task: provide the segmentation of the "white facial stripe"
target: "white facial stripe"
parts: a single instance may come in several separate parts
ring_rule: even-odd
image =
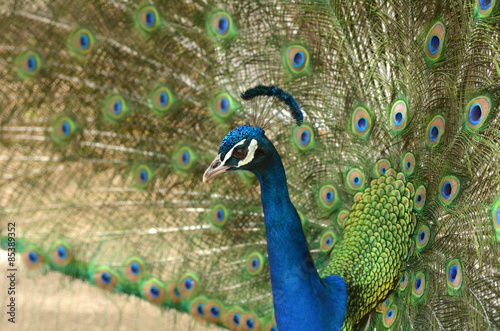
[[[239,161],[238,166],[239,167],[243,166],[249,163],[253,160],[255,152],[258,147],[258,145],[257,141],[258,140],[252,139],[250,144],[248,147],[248,151],[247,155],[244,160]]]
[[[229,160],[232,155],[233,152],[236,147],[242,145],[246,140],[247,139],[243,139],[243,140],[234,145],[232,149],[227,153],[224,159],[225,160],[222,160],[221,166],[223,166],[227,160]]]

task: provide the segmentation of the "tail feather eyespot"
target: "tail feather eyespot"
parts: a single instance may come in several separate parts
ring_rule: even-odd
[[[406,126],[408,118],[407,113],[407,105],[405,100],[400,100],[395,101],[391,109],[390,116],[390,122],[392,127],[395,132],[400,132],[404,130]]]
[[[410,176],[414,173],[416,164],[414,163],[416,162],[415,157],[413,153],[407,152],[409,153],[406,153],[402,161],[402,165],[403,172],[406,176]]]
[[[427,127],[426,134],[426,141],[428,146],[430,147],[434,147],[438,145],[441,140],[443,135],[444,135],[445,129],[445,120],[442,116],[438,115],[431,120]]]
[[[52,253],[52,259],[56,265],[62,266],[67,264],[71,262],[73,258],[72,251],[68,243],[63,242],[59,242],[54,245],[54,247]]]
[[[95,40],[93,35],[91,31],[87,29],[83,28],[79,29],[72,34],[70,38],[70,49],[75,53],[80,55],[84,55],[89,54],[92,50],[94,46]]]
[[[477,13],[478,13],[480,17],[486,17],[491,15],[494,11],[497,6],[497,0],[476,0],[475,2],[476,4],[475,9]]]
[[[28,268],[29,269],[33,269],[31,270],[37,269],[43,266],[45,262],[45,258],[44,257],[37,248],[33,247],[30,247],[22,252],[21,256],[24,263]]]
[[[320,250],[323,252],[329,252],[334,246],[337,240],[334,232],[330,230],[328,230],[321,235],[320,240]]]
[[[435,61],[440,58],[443,51],[444,44],[445,38],[445,26],[443,22],[439,21],[432,26],[427,35],[425,42],[425,51],[428,61]]]
[[[196,159],[197,158],[195,153],[191,147],[187,146],[179,146],[174,154],[174,164],[175,168],[183,172],[186,172],[192,168],[195,163]]]
[[[447,263],[446,268],[446,277],[449,293],[454,295],[459,293],[462,288],[464,280],[462,266],[461,261],[457,259],[453,259]]]
[[[468,128],[472,130],[477,131],[481,130],[486,122],[492,107],[492,102],[490,98],[486,96],[480,96],[471,100],[467,105],[464,114],[466,123]]]
[[[151,33],[155,31],[160,27],[161,23],[161,18],[156,8],[152,6],[145,6],[140,8],[136,13],[136,24],[138,28],[142,31],[147,33]]]
[[[99,287],[104,290],[111,291],[115,288],[118,282],[118,279],[115,273],[110,269],[106,267],[100,267],[93,273],[92,277],[93,283]]]
[[[225,313],[225,310],[223,306],[220,302],[213,300],[208,300],[204,305],[204,315],[206,320],[213,323],[217,324],[221,321],[222,317]]]
[[[439,192],[439,197],[442,202],[446,205],[448,205],[452,203],[452,202],[457,196],[460,190],[460,182],[457,177],[451,176],[446,176],[441,180]]]
[[[355,109],[352,114],[351,121],[351,128],[352,132],[361,138],[367,138],[371,132],[372,126],[372,119],[370,114],[366,108],[360,106]]]
[[[340,200],[338,196],[336,188],[332,185],[327,184],[327,185],[322,186],[319,191],[319,199],[321,206],[322,206],[326,209],[330,210],[335,209],[335,208],[340,202]]]
[[[306,72],[309,67],[309,63],[310,59],[309,57],[309,53],[306,48],[297,45],[295,46],[290,46],[286,49],[284,58],[287,66],[292,73],[297,74]]]
[[[137,257],[132,257],[126,262],[125,269],[125,274],[129,281],[136,282],[141,279],[141,278],[144,273],[144,269],[145,269],[143,260]]]
[[[104,113],[106,118],[112,122],[116,123],[120,121],[125,118],[128,114],[129,110],[128,104],[122,96],[118,95],[111,95],[106,98],[104,102]]]
[[[249,274],[253,276],[260,274],[263,269],[265,261],[263,255],[258,252],[252,252],[247,258],[246,268]]]
[[[151,303],[159,305],[163,303],[167,295],[164,284],[156,279],[154,278],[147,281],[143,284],[141,289],[143,297]]]
[[[197,276],[191,273],[188,273],[182,277],[179,282],[179,291],[181,295],[183,298],[187,298],[191,297],[198,292],[199,288],[199,281]]]
[[[385,176],[387,169],[388,171],[391,167],[391,164],[389,160],[385,159],[382,159],[376,162],[375,171],[378,176]]]
[[[17,59],[17,66],[18,74],[21,78],[25,79],[37,75],[40,71],[42,67],[42,62],[41,58],[37,52],[29,50],[19,55]]]
[[[293,138],[293,142],[296,147],[301,151],[305,151],[309,150],[313,148],[315,144],[315,137],[314,132],[310,126],[306,125],[302,125],[301,127],[297,127],[294,129]]]
[[[216,12],[212,17],[209,26],[210,31],[216,38],[225,39],[235,35],[236,33],[233,20],[230,14],[226,12]]]

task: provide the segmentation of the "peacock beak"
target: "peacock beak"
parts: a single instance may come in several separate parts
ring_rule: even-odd
[[[232,168],[230,166],[226,166],[221,162],[220,158],[220,154],[219,154],[210,165],[205,172],[203,176],[203,182],[207,181],[211,178],[217,176],[215,175],[221,174],[225,172],[230,168]]]

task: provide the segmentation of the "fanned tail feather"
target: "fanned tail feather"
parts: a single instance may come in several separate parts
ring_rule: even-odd
[[[148,323],[142,316],[157,316],[154,306],[191,314],[195,320],[234,330],[275,330],[264,222],[257,180],[251,173],[231,174],[207,186],[201,179],[225,134],[252,115],[251,105],[239,96],[256,85],[277,86],[291,95],[305,116],[299,128],[289,116],[288,104],[268,103],[274,117],[266,135],[275,143],[286,169],[291,199],[299,213],[317,269],[326,276],[354,200],[374,181],[392,168],[414,186],[411,208],[416,220],[413,249],[400,280],[378,286],[378,304],[356,324],[344,324],[344,329],[491,330],[500,329],[500,279],[499,70],[499,10],[497,1],[432,1],[303,2],[231,1],[221,4],[208,1],[76,1],[9,1],[0,5],[0,187],[0,231],[2,248],[9,249],[9,224],[15,222],[17,254],[31,270],[31,280],[58,288],[54,293],[39,291],[42,303],[74,295],[77,302],[88,288],[78,278],[106,291],[93,305],[102,307],[92,314],[95,327],[133,328],[123,316],[136,309],[135,328]],[[25,330],[36,326],[36,314],[19,322]],[[171,315],[160,319],[169,328],[182,328]],[[54,330],[71,321],[62,317]],[[40,308],[26,305],[33,312]]]

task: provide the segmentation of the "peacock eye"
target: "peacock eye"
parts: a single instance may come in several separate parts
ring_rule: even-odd
[[[248,148],[246,147],[242,148],[238,148],[234,150],[232,156],[233,156],[238,159],[244,159],[246,156],[248,152]]]

